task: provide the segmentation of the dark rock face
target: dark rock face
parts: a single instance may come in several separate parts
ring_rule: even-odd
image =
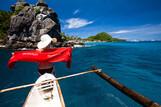
[[[50,8],[47,8],[49,7],[43,5],[31,6],[25,5],[21,11],[16,15],[12,16],[11,19],[10,27],[8,31],[8,37],[7,44],[6,44],[8,48],[36,48],[37,41],[38,43],[42,34],[48,34],[52,37],[54,37],[58,39],[58,42],[61,42],[62,40],[60,35],[61,29],[60,30],[60,25],[57,14]],[[14,10],[13,8],[12,10]]]

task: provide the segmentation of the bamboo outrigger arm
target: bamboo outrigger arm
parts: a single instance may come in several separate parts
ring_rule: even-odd
[[[42,84],[50,82],[55,81],[61,80],[73,77],[83,75],[85,74],[97,72],[99,70],[89,70],[91,71],[87,71],[74,74],[65,76],[59,77],[54,80],[51,80],[43,82],[37,84],[33,83],[25,85],[18,86],[10,88],[0,90],[0,93],[2,93],[6,92],[20,89],[29,87],[33,86],[37,86]]]
[[[97,70],[99,71],[95,72],[97,75],[109,83],[117,89],[132,99],[143,106],[144,107],[161,107],[161,105],[157,104],[159,103],[153,102],[153,101],[138,93],[128,88],[122,84],[115,80],[113,78],[102,72],[100,71],[102,70]]]

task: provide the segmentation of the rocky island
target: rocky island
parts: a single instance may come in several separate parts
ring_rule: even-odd
[[[15,4],[10,7],[11,11],[12,12],[7,12],[1,11],[0,14],[0,22],[2,26],[0,26],[0,34],[1,44],[5,45],[6,48],[10,48],[14,49],[21,48],[36,48],[37,42],[41,41],[40,40],[41,35],[45,34],[49,34],[52,38],[57,38],[58,42],[62,42],[61,34],[61,29],[57,13],[53,10],[50,8],[49,8],[47,4],[45,4],[43,0],[39,0],[37,4],[35,5],[33,5],[29,4],[22,0],[18,0],[16,4]]]
[[[57,38],[58,42],[59,43],[53,44],[53,47],[65,46],[84,45],[84,42],[92,41],[95,42],[112,42],[125,41],[120,39],[114,38],[112,38],[112,36],[105,32],[103,32],[99,33],[94,36],[91,36],[87,38],[83,38],[72,36],[68,36],[64,34],[66,33],[61,33],[61,28],[58,16],[56,12],[53,9],[49,8],[47,4],[42,0],[38,0],[37,4],[33,5],[29,4],[23,0],[17,0],[17,3],[13,5],[10,7],[11,11],[11,12],[0,11],[0,42],[1,46],[0,47],[4,47],[14,49],[20,49],[24,48],[31,49],[35,49],[37,45],[37,44],[40,40],[41,35],[45,34],[49,34],[52,38]]]
[[[9,48],[36,48],[36,45],[39,40],[40,42],[40,39],[41,35],[45,34],[49,34],[52,38],[53,37],[57,38],[58,42],[62,42],[61,36],[60,33],[61,32],[59,20],[57,15],[55,11],[48,7],[47,3],[46,5],[42,0],[39,0],[37,4],[35,5],[30,5],[27,3],[23,1],[19,1],[14,5],[11,6],[11,11],[12,9],[13,14],[11,17],[10,26],[8,32],[7,40],[6,45]]]

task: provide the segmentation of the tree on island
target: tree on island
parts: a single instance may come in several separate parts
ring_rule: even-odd
[[[96,36],[91,36],[87,38],[87,40],[92,41],[99,41],[97,40],[102,41],[111,41],[112,40],[112,36],[106,33],[106,32],[102,32],[95,35]]]
[[[105,32],[103,32],[99,33],[94,36],[91,36],[87,38],[80,38],[82,37],[68,35],[63,32],[62,34],[61,32],[61,35],[64,41],[74,40],[83,41],[99,41],[112,42],[116,42],[125,41],[125,40],[117,38],[114,38],[109,34]]]
[[[61,34],[61,36],[63,40],[63,41],[76,40],[83,40],[83,39],[77,36],[73,36],[72,34],[72,36],[64,33],[63,31]]]
[[[7,35],[7,31],[9,28],[10,22],[10,18],[12,14],[11,12],[8,12],[0,10],[0,39],[4,39]]]
[[[121,39],[115,38],[114,38],[109,34],[105,32],[102,32],[95,35],[96,36],[91,36],[86,39],[88,41],[99,41],[112,42],[124,41],[126,41]]]

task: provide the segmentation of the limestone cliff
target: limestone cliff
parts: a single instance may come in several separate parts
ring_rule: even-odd
[[[36,48],[37,42],[39,41],[42,34],[48,34],[52,37],[53,37],[57,38],[60,42],[62,41],[60,33],[61,32],[59,20],[57,15],[55,11],[50,8],[45,4],[40,4],[35,6],[24,3],[25,4],[18,4],[11,6],[12,11],[15,13],[11,18],[10,27],[8,31],[8,38],[6,46],[9,48]]]

